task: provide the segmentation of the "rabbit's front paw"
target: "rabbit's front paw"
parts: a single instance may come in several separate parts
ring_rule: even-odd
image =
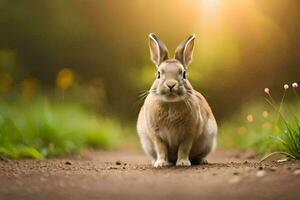
[[[191,162],[187,159],[179,159],[181,160],[177,160],[176,165],[177,166],[191,166]]]
[[[202,165],[207,165],[208,163],[208,161],[204,158],[203,158],[199,160],[199,164]]]
[[[153,166],[157,168],[158,167],[163,167],[171,165],[170,164],[168,161],[164,160],[156,160],[153,165],[155,165]]]

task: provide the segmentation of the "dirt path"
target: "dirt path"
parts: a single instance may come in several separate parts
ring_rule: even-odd
[[[18,160],[0,161],[0,200],[25,199],[56,199],[135,199],[223,199],[273,199],[282,199],[287,200],[300,198],[300,162],[291,162],[281,163],[269,162],[258,165],[255,160],[251,160],[252,154],[230,151],[218,151],[209,158],[210,164],[201,166],[195,166],[188,168],[180,168],[172,167],[164,169],[155,169],[149,165],[148,159],[141,153],[136,153],[119,151],[113,152],[88,152],[75,158],[59,159],[53,159],[41,161],[27,160]]]

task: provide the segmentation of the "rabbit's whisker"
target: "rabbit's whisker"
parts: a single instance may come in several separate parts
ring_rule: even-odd
[[[150,93],[147,89],[146,91],[143,91],[139,92],[139,94],[136,100],[134,106],[135,104],[135,109],[136,109],[138,110],[142,105],[144,101],[149,94]]]

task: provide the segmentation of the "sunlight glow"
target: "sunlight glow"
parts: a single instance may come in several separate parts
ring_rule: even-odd
[[[205,16],[209,16],[213,17],[214,15],[218,14],[218,10],[220,6],[220,0],[202,0],[201,2],[201,6],[203,13]]]
[[[202,0],[202,6],[213,9],[214,8],[215,8],[220,4],[220,0]]]
[[[197,45],[196,53],[198,60],[197,66],[199,66],[199,74],[192,74],[190,77],[195,80],[203,79],[208,79],[212,76],[209,74],[217,68],[227,72],[232,71],[243,62],[243,54],[245,49],[245,45],[251,45],[246,41],[253,41],[253,44],[262,52],[267,52],[271,49],[276,49],[279,51],[281,47],[285,47],[288,43],[288,36],[280,26],[277,21],[272,18],[262,7],[263,3],[253,0],[201,0],[198,5],[199,15],[198,13],[199,19],[197,23],[198,29],[196,33],[199,37],[199,45]],[[276,7],[271,9],[275,11]]]

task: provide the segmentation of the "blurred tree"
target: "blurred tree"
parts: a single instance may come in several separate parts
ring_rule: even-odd
[[[105,92],[105,112],[114,114],[129,119],[134,119],[137,112],[128,112],[134,108],[138,92],[149,88],[154,76],[155,70],[149,59],[147,41],[148,32],[155,32],[167,45],[172,53],[176,46],[191,33],[196,33],[197,37],[194,61],[189,70],[189,76],[195,88],[203,92],[214,109],[218,118],[222,118],[233,112],[242,103],[257,97],[264,87],[282,86],[283,82],[299,80],[300,48],[300,12],[300,2],[296,0],[269,0],[261,1],[257,0],[241,1],[227,0],[197,1],[169,0],[165,1],[155,0],[150,1],[140,0],[123,1],[115,0],[55,0],[49,1],[27,0],[22,1],[0,0],[0,64],[2,69],[7,69],[7,61],[13,63],[15,69],[11,71],[13,80],[22,80],[27,77],[36,77],[43,88],[51,89],[55,86],[56,76],[61,69],[67,66],[74,72],[79,84],[84,85],[94,79],[101,79],[101,93]],[[11,54],[8,59],[1,55],[3,49]]]

